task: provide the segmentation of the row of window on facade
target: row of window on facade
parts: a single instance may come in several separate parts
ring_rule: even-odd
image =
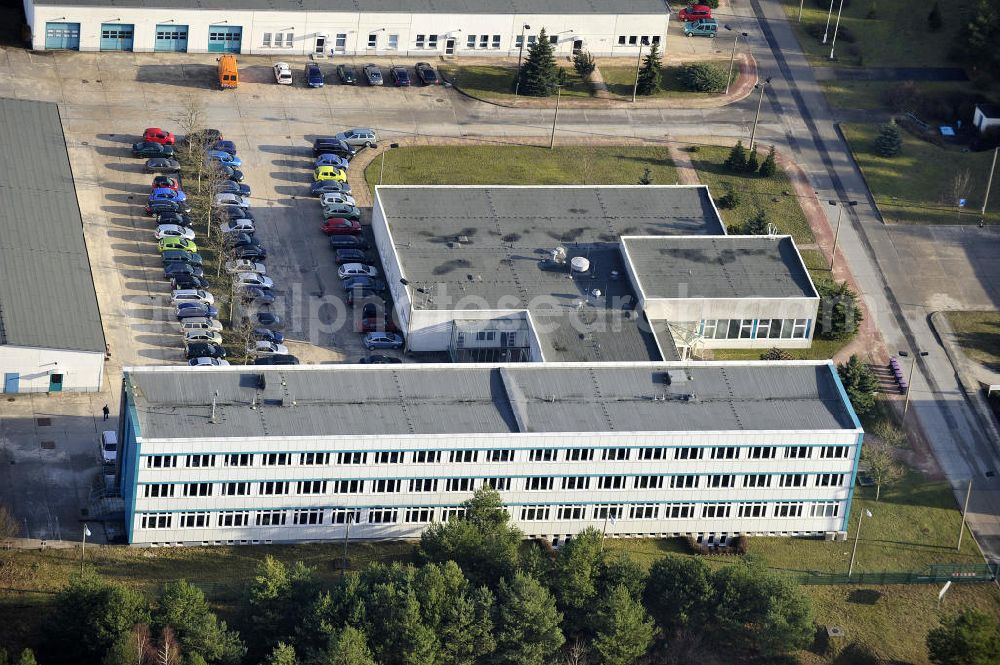
[[[647,46],[653,44],[660,44],[661,39],[660,35],[655,35],[651,36],[645,35],[618,35],[617,42],[619,46],[629,45],[630,46],[635,46],[642,45]]]
[[[706,339],[803,339],[808,338],[811,320],[807,319],[720,319],[718,320],[702,320],[699,325],[699,334]]]
[[[145,457],[145,468],[187,468],[242,467],[354,465],[367,464],[405,464],[548,462],[632,461],[686,460],[795,459],[849,459],[852,446],[840,445],[822,445],[818,446],[737,446],[650,448],[549,448],[522,450],[510,449],[483,449],[392,451],[309,452],[305,453],[238,453],[218,455],[204,454],[172,455],[150,455]]]
[[[277,496],[292,495],[305,496],[335,494],[456,492],[469,493],[480,487],[488,486],[499,491],[548,491],[683,489],[713,488],[717,489],[746,488],[770,488],[841,487],[846,477],[844,473],[784,473],[780,474],[643,475],[635,476],[618,475],[596,476],[536,476],[524,478],[396,478],[278,481],[232,481],[228,482],[152,483],[142,485],[145,498],[232,496]]]
[[[466,49],[501,49],[502,34],[467,34],[466,39]],[[265,48],[293,49],[294,33],[290,32],[280,33],[262,32],[261,46]],[[368,33],[367,40],[367,48],[372,49],[398,50],[400,46],[400,34],[384,34],[384,41],[380,40],[381,33]],[[444,35],[432,34],[416,34],[412,48],[416,50],[438,50],[440,41],[444,41]],[[346,51],[348,33],[335,33],[334,38],[334,49],[338,51]],[[537,35],[526,35],[526,43],[529,47],[537,42]],[[522,48],[522,36],[517,34],[513,48]],[[550,43],[556,46],[559,42],[559,36],[550,36]],[[654,37],[655,42],[659,42],[659,37]]]
[[[429,524],[439,519],[444,522],[464,516],[465,509],[460,507],[435,508],[431,507],[374,507],[365,509],[339,508],[327,509],[321,508],[243,511],[202,511],[174,513],[140,513],[141,529],[198,528],[217,528],[357,524],[394,524],[398,523]],[[837,501],[813,502],[776,502],[641,504],[617,504],[536,506],[530,505],[508,508],[521,522],[542,521],[698,519],[728,519],[799,518],[805,516],[817,518],[839,517],[841,504]]]

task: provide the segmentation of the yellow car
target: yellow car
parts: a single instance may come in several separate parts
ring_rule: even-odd
[[[188,239],[177,237],[167,237],[160,240],[158,244],[158,248],[161,253],[170,250],[179,250],[193,253],[198,251],[195,243]]]
[[[339,182],[347,182],[347,175],[345,171],[332,166],[324,165],[316,168],[314,172],[314,180],[318,182],[323,181],[331,180]]]

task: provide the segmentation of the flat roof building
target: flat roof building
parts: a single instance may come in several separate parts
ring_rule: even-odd
[[[106,346],[72,173],[57,104],[0,98],[0,210],[4,211],[0,244],[0,368],[5,393],[32,392],[95,391],[101,390]]]
[[[359,366],[221,367],[217,368],[143,367],[126,369],[122,392],[121,458],[128,538],[132,544],[204,544],[333,540],[345,537],[368,538],[416,537],[428,523],[454,518],[473,491],[487,483],[500,491],[515,522],[528,535],[560,540],[610,519],[609,535],[692,535],[718,539],[737,534],[844,534],[863,433],[831,362],[743,363],[655,363],[647,362]]]

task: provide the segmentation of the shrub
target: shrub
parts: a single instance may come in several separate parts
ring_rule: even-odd
[[[740,196],[735,190],[730,190],[717,199],[716,203],[719,208],[724,209],[734,209],[740,204]]]
[[[596,67],[596,64],[593,57],[589,51],[581,51],[574,56],[573,63],[575,69],[577,73],[581,78],[586,79],[592,74]]]
[[[759,172],[762,177],[769,178],[774,176],[777,170],[774,145],[773,144],[770,148],[767,156],[759,168]]]
[[[681,67],[678,73],[678,79],[687,90],[695,92],[720,92],[725,90],[727,74],[726,70],[719,66],[708,64],[689,64]]]
[[[902,148],[902,140],[898,125],[895,120],[891,120],[880,128],[879,134],[876,138],[873,145],[874,152],[878,155],[885,158],[890,158],[894,157],[900,153]]]
[[[729,541],[729,546],[737,555],[745,555],[748,550],[748,538],[744,535],[741,534]]]
[[[756,146],[753,146],[750,151],[746,162],[745,171],[749,173],[756,173],[760,164]]]
[[[713,9],[717,9],[719,6],[719,0],[704,0],[698,4],[703,4]]]
[[[828,42],[832,37],[836,26],[832,25],[828,28],[825,22],[821,22],[809,23],[805,24],[805,29],[808,34],[818,40],[821,40],[824,34],[827,33]],[[856,43],[856,38],[852,31],[846,26],[842,24],[836,30],[838,44],[842,42],[850,44]]]
[[[927,23],[928,29],[932,32],[938,32],[942,30],[944,26],[943,16],[938,2],[937,1],[933,4],[932,8],[927,17]]]
[[[837,283],[830,279],[824,278],[815,280],[814,284],[820,297],[819,314],[816,326],[816,336],[825,339],[835,339],[840,340],[849,338],[856,333],[863,319],[863,315],[857,294],[850,288],[846,282]]]
[[[724,163],[724,166],[731,171],[736,172],[742,172],[745,170],[747,157],[746,152],[741,140],[738,140],[736,144],[731,150],[727,158]]]
[[[772,361],[792,360],[793,358],[791,354],[786,350],[774,347],[761,354],[761,360]]]
[[[885,101],[893,112],[900,113],[914,111],[918,111],[922,103],[923,96],[914,81],[904,81],[889,87],[885,94]]]
[[[766,235],[768,231],[769,220],[766,211],[761,209],[751,218],[746,221],[743,227],[743,234],[748,235]]]

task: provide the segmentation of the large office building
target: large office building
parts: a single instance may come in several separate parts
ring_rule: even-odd
[[[140,367],[126,370],[122,394],[121,455],[128,541],[133,544],[178,545],[262,543],[415,537],[430,524],[455,518],[474,489],[488,484],[500,491],[514,522],[527,534],[558,543],[591,525],[616,536],[692,536],[717,544],[736,534],[839,537],[845,533],[863,432],[831,362],[646,362],[354,365],[266,367]]]
[[[0,239],[0,369],[5,393],[80,391],[98,392],[102,387],[106,346],[72,173],[57,104],[0,98],[0,210],[4,211]]]
[[[663,0],[441,0],[23,0],[34,49],[55,50],[163,52],[228,52],[286,57],[308,55],[336,58],[340,56],[417,56],[431,59],[440,56],[511,56],[534,43],[543,27],[560,56],[583,50],[602,56],[635,56],[643,43],[660,43],[666,36],[670,9]]]

